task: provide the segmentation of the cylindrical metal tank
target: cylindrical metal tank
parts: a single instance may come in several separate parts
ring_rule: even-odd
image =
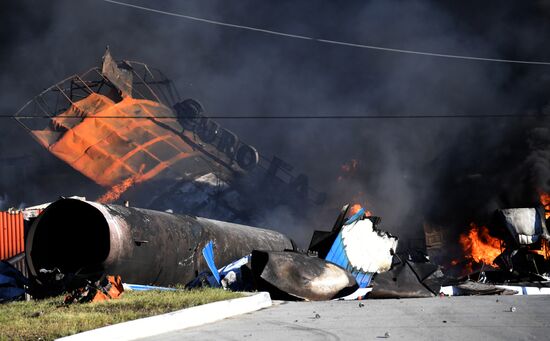
[[[293,249],[293,242],[283,234],[269,230],[186,215],[178,215],[150,210],[113,205],[107,205],[75,199],[61,199],[48,206],[30,228],[26,244],[27,261],[30,273],[39,281],[43,275],[40,269],[51,270],[57,268],[64,274],[77,274],[81,277],[86,276],[92,280],[105,274],[120,275],[125,282],[154,285],[163,285],[185,284],[195,278],[197,274],[208,269],[201,252],[206,243],[213,239],[216,266],[223,266],[249,253],[255,249],[262,250],[281,251],[285,249]]]

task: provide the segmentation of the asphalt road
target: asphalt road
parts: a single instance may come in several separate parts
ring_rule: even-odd
[[[357,301],[301,302],[276,302],[273,307],[252,313],[197,327],[156,336],[147,340],[268,340],[280,341],[303,340],[447,340],[550,340],[550,296],[477,296],[475,297],[441,297],[422,299],[382,300],[371,300]]]

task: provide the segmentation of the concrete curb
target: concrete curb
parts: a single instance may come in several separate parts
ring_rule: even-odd
[[[255,311],[263,308],[270,307],[272,303],[270,296],[267,292],[261,292],[251,296],[206,304],[160,315],[134,320],[92,330],[69,336],[58,339],[63,341],[106,340],[133,340],[165,333],[172,331],[179,330],[217,321],[234,316]]]

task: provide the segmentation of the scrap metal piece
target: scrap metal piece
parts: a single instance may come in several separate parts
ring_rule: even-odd
[[[218,284],[222,283],[221,282],[219,271],[216,266],[214,260],[213,242],[209,241],[207,245],[202,249],[202,254],[213,276]]]
[[[61,199],[49,205],[31,226],[26,243],[27,259],[30,274],[42,284],[47,280],[39,269],[58,269],[63,273],[72,275],[65,277],[76,284],[80,280],[96,280],[107,274],[119,274],[126,281],[131,283],[163,286],[188,283],[200,273],[208,270],[208,266],[201,254],[202,249],[211,239],[216,247],[215,264],[227,264],[248,254],[254,249],[259,249],[280,251],[293,248],[292,241],[284,235],[274,231],[186,215],[178,215],[144,209],[114,205],[107,205],[75,199]]]
[[[372,220],[368,217],[358,218],[354,216],[348,220],[351,223],[346,223],[342,228],[335,240],[325,259],[344,268],[353,274],[361,288],[367,287],[375,273],[386,271],[391,267],[393,254],[397,246],[398,239],[390,234],[376,229]]]
[[[315,301],[322,300],[328,300],[345,296],[355,291],[358,287],[354,277],[347,271],[338,266],[319,258],[293,252],[269,252],[254,250],[251,256],[251,268],[257,289],[267,291],[276,299],[302,299]]]
[[[389,270],[391,266],[393,254],[397,247],[398,242],[398,238],[384,231],[377,230],[370,219],[360,219],[344,226],[341,232],[342,245],[349,262],[352,268],[367,273],[381,272]]]
[[[132,97],[133,77],[132,69],[130,65],[124,62],[118,63],[113,59],[110,53],[109,49],[107,49],[103,57],[102,74],[104,76],[121,92],[122,97]]]
[[[547,240],[550,239],[550,236],[547,229],[544,213],[537,209],[533,208],[513,208],[509,209],[505,209],[497,210],[497,215],[500,219],[502,224],[507,228],[519,245],[529,245],[537,242],[541,237]]]
[[[315,230],[312,236],[309,247],[308,246],[308,251],[317,252],[318,256],[324,259],[330,250],[346,219],[345,218],[349,209],[350,205],[346,203],[342,208],[331,231],[323,231]]]
[[[480,283],[471,281],[466,281],[456,285],[452,287],[452,292],[453,296],[468,296],[473,295],[477,296],[482,295],[513,295],[517,294],[517,291],[508,289],[491,284]]]
[[[435,296],[439,293],[444,276],[438,266],[430,263],[414,263],[404,260],[404,261],[397,257],[398,263],[395,263],[390,271],[384,272],[377,275],[373,281],[373,290],[368,294],[368,298],[414,298],[431,297]]]
[[[309,247],[309,251],[317,252],[318,256],[343,268],[352,273],[361,288],[367,287],[371,280],[374,273],[386,271],[391,267],[393,254],[397,246],[398,238],[388,233],[377,229],[376,225],[382,220],[378,217],[365,215],[365,210],[361,209],[347,220],[345,218],[349,209],[349,205],[344,205],[331,231],[314,231]]]

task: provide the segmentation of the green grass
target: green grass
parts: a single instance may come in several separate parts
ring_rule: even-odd
[[[60,296],[42,300],[23,302],[14,302],[0,305],[0,340],[49,340],[109,325],[131,320],[165,313],[185,308],[222,300],[242,297],[242,294],[223,290],[206,288],[206,289],[167,291],[149,291],[143,292],[127,291],[118,299],[94,303],[73,304],[68,306],[62,304],[64,297]]]

